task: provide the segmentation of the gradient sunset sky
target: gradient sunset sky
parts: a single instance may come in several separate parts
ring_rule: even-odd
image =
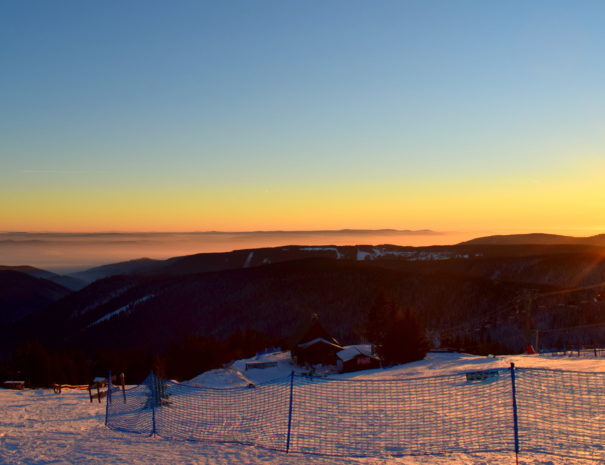
[[[0,231],[223,231],[385,228],[504,233],[533,231],[585,235],[605,233],[605,1],[525,1],[325,1],[29,1],[5,0],[0,5]]]

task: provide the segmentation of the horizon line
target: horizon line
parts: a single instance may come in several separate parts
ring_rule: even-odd
[[[448,233],[440,231],[436,231],[429,229],[395,229],[391,228],[369,229],[362,229],[344,228],[342,229],[293,230],[258,230],[236,231],[206,230],[178,231],[119,231],[114,230],[104,231],[83,231],[79,232],[71,231],[0,231],[0,234],[27,235],[43,234],[54,235],[118,235],[141,234],[153,235],[168,234],[273,234],[277,233],[282,234],[304,234],[320,233],[324,234],[329,233],[384,233],[409,234],[443,235]]]

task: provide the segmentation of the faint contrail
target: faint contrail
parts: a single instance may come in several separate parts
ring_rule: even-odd
[[[76,173],[80,174],[85,173],[92,173],[109,172],[106,170],[68,170],[60,169],[62,170],[52,169],[25,169],[20,171],[23,173],[50,173],[54,174],[63,173]]]

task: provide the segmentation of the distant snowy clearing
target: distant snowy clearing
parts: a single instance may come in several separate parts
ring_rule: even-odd
[[[488,357],[457,353],[428,353],[424,360],[384,369],[374,369],[342,374],[331,374],[329,378],[380,379],[393,379],[416,378],[455,374],[470,371],[503,368],[508,368],[512,362],[519,368],[545,368],[574,371],[591,372],[605,372],[605,358],[586,357],[555,355],[519,355]],[[274,379],[288,376],[293,368],[290,362],[289,353],[276,352],[234,362],[231,368],[240,371],[249,380],[256,383],[262,383]],[[194,379],[199,380],[204,377],[205,385],[216,388],[222,375],[220,370],[208,372]],[[245,370],[246,362],[267,361],[276,362],[276,366],[259,370],[255,369]],[[216,374],[218,379],[211,379],[210,374]],[[227,382],[224,387],[232,386]]]
[[[112,431],[104,426],[105,404],[89,403],[87,391],[66,391],[58,395],[49,390],[8,391],[0,390],[0,464],[104,464],[205,464],[214,465],[229,464],[310,465],[379,464],[494,465],[515,464],[514,453],[491,453],[409,457],[393,459],[376,458],[370,459],[336,458],[279,453],[248,446],[199,442],[174,441]],[[490,358],[456,354],[428,354],[427,360],[389,369],[355,373],[342,376],[376,379],[430,376],[482,369],[508,367],[511,361],[520,367],[537,367],[590,372],[605,372],[605,359],[540,356],[517,356]],[[521,453],[520,463],[525,465],[594,464],[600,462],[535,454]],[[279,363],[273,368],[246,370],[246,378],[255,381],[281,375],[289,368],[285,358],[276,354],[264,356],[269,359],[273,356]],[[227,386],[237,380],[218,371],[200,378],[206,383],[219,384],[221,379]]]

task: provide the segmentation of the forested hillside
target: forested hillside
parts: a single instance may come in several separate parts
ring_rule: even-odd
[[[131,268],[131,273],[98,280],[81,290],[67,295],[3,332],[2,342],[5,353],[26,343],[33,343],[47,351],[76,351],[92,362],[108,358],[149,368],[152,364],[163,364],[169,370],[186,359],[195,359],[198,366],[216,365],[274,344],[288,348],[293,337],[312,314],[318,313],[325,328],[344,345],[367,340],[367,312],[379,295],[386,295],[400,307],[414,313],[425,328],[432,345],[449,346],[477,353],[518,352],[535,340],[537,330],[543,345],[567,345],[597,343],[603,338],[605,264],[599,249],[582,246],[496,246],[490,245],[406,250],[368,248],[315,248],[323,257],[283,261],[278,260],[285,249],[266,249],[221,255],[180,257],[164,262],[141,262],[147,269]],[[235,256],[239,262],[237,268],[202,272],[197,271],[199,266],[225,267]],[[252,263],[253,256],[258,256],[262,263]],[[268,254],[278,263],[268,263]]]

